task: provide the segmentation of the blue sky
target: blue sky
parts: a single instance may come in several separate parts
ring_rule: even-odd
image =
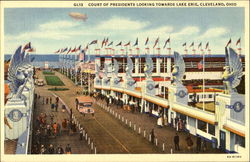
[[[235,47],[235,43],[240,36],[244,44],[244,8],[81,8],[77,9],[73,8],[5,8],[4,15],[5,21],[4,25],[5,37],[5,53],[13,53],[18,46],[30,41],[36,49],[36,53],[41,54],[48,54],[53,52],[60,48],[80,46],[78,45],[86,46],[86,44],[95,39],[98,39],[100,44],[104,37],[109,37],[115,44],[121,41],[126,44],[130,40],[132,45],[138,36],[139,40],[139,47],[143,49],[146,38],[149,37],[149,47],[152,47],[157,37],[160,37],[159,45],[162,48],[166,39],[170,36],[171,40],[171,48],[176,51],[183,53],[182,43],[187,42],[188,47],[194,40],[196,49],[200,42],[203,42],[203,49],[208,40],[213,54],[224,53],[224,47],[230,38],[232,38],[232,47]],[[77,12],[89,15],[87,21],[75,20],[69,16],[69,12]]]

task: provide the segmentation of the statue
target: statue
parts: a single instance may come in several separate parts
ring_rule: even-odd
[[[114,59],[113,70],[112,68],[113,75],[114,77],[118,77],[119,66],[117,61],[118,60]]]
[[[132,72],[134,68],[133,63],[130,57],[127,57],[127,65],[125,71],[126,69],[126,76],[130,78],[132,78]]]
[[[185,63],[183,58],[179,53],[175,52],[174,53],[174,62],[172,74],[173,78],[173,84],[176,85],[182,85],[182,81],[185,71]]]
[[[147,79],[151,79],[152,77],[153,65],[153,61],[151,57],[147,56],[146,59],[146,63],[144,67],[144,72]]]
[[[225,70],[222,76],[224,85],[225,87],[225,94],[236,93],[237,93],[236,88],[240,83],[241,79],[241,78],[243,75],[242,70],[243,72],[242,64],[240,60],[240,58],[235,51],[231,48],[229,48],[229,53],[228,55],[228,50],[226,47],[226,65],[224,68]]]
[[[8,71],[8,81],[10,82],[9,86],[11,91],[9,96],[7,97],[10,98],[21,98],[21,94],[24,88],[24,86],[27,82],[28,80],[27,78],[29,73],[27,70],[25,73],[25,69],[23,67],[25,64],[27,59],[25,59],[24,54],[25,56],[25,51],[22,52],[22,46],[19,46],[14,55],[12,56],[10,64]],[[27,58],[27,55],[26,56]]]

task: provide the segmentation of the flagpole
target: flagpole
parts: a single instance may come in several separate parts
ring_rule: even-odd
[[[205,109],[205,51],[203,54],[203,98],[202,96],[203,100],[203,112]]]

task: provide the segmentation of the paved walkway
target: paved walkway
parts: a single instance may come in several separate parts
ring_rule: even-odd
[[[119,109],[115,108],[118,106],[111,106],[112,111],[116,113],[120,114],[120,120],[114,115],[112,115],[101,107],[104,103],[103,101],[99,101],[99,104],[95,104],[93,108],[96,108],[95,117],[87,116],[83,117],[75,108],[75,99],[77,91],[81,90],[81,86],[75,86],[74,83],[65,76],[60,73],[56,72],[55,74],[64,81],[65,86],[71,90],[62,92],[55,92],[56,95],[60,96],[63,100],[73,111],[73,113],[79,121],[87,130],[87,131],[96,144],[98,153],[165,153],[171,153],[171,149],[174,145],[173,140],[176,130],[170,127],[158,128],[156,124],[156,118],[149,116],[145,114],[127,112],[120,108]],[[194,144],[193,148],[190,152],[187,148],[185,140],[188,134],[185,132],[177,132],[180,137],[180,151],[173,151],[173,153],[196,153],[195,149],[196,145],[196,137],[192,136]],[[157,146],[156,146],[148,141],[149,137],[149,133],[152,128],[154,128],[157,139]],[[212,149],[210,144],[207,143],[208,148],[204,153],[221,153],[221,151],[216,149]],[[143,137],[144,133],[144,129],[145,129],[147,139]],[[138,133],[140,131],[138,130],[140,126],[141,132],[140,136]],[[136,123],[136,132],[133,130]],[[132,128],[129,127],[130,120]],[[164,142],[164,152],[162,151]],[[127,124],[125,123],[125,119],[127,119]],[[121,121],[123,116],[123,122]]]
[[[51,122],[50,114],[54,116],[54,120],[53,121],[57,123],[62,124],[63,119],[69,119],[69,115],[67,111],[63,112],[61,110],[62,104],[63,103],[59,102],[59,107],[57,113],[54,109],[54,111],[51,110],[51,105],[49,104],[44,104],[44,98],[51,97],[52,99],[52,103],[56,103],[55,98],[52,94],[50,90],[49,92],[47,89],[52,87],[47,85],[42,87],[37,87],[35,88],[35,92],[36,94],[41,96],[40,99],[36,98],[36,103],[34,111],[34,119],[33,121],[35,122],[37,117],[42,113],[46,113],[47,117],[46,116],[47,124]],[[70,136],[68,130],[62,128],[62,132],[61,135],[56,137],[57,138],[50,137],[46,139],[46,140],[41,143],[45,145],[46,148],[49,144],[53,144],[55,148],[60,145],[65,149],[66,145],[70,144],[72,150],[72,154],[87,154],[91,153],[90,149],[85,140],[80,141],[79,132],[74,133]],[[38,72],[38,76],[41,77],[41,72]],[[36,127],[34,127],[33,133],[35,133],[36,129]]]

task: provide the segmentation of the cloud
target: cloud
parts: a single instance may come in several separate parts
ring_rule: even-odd
[[[172,37],[177,40],[185,40],[186,38],[190,38],[190,36],[194,36],[198,34],[200,30],[198,27],[194,26],[188,26],[184,28],[178,32],[173,33],[172,35],[171,33],[171,37]]]
[[[227,28],[221,27],[217,27],[215,28],[211,28],[209,29],[203,34],[199,37],[200,39],[213,38],[224,36],[225,34],[229,33],[229,30]]]
[[[96,28],[96,29],[101,30],[117,30],[137,30],[142,29],[149,25],[149,22],[145,22],[132,20],[128,18],[121,17],[117,17],[115,16],[110,19],[106,21],[101,22]]]
[[[88,18],[86,14],[84,14],[76,12],[71,12],[70,11],[69,16],[77,20],[81,20],[86,21]]]
[[[39,28],[41,30],[53,30],[62,29],[66,29],[78,26],[81,24],[77,22],[67,21],[50,21],[52,22],[45,23],[40,25]]]

